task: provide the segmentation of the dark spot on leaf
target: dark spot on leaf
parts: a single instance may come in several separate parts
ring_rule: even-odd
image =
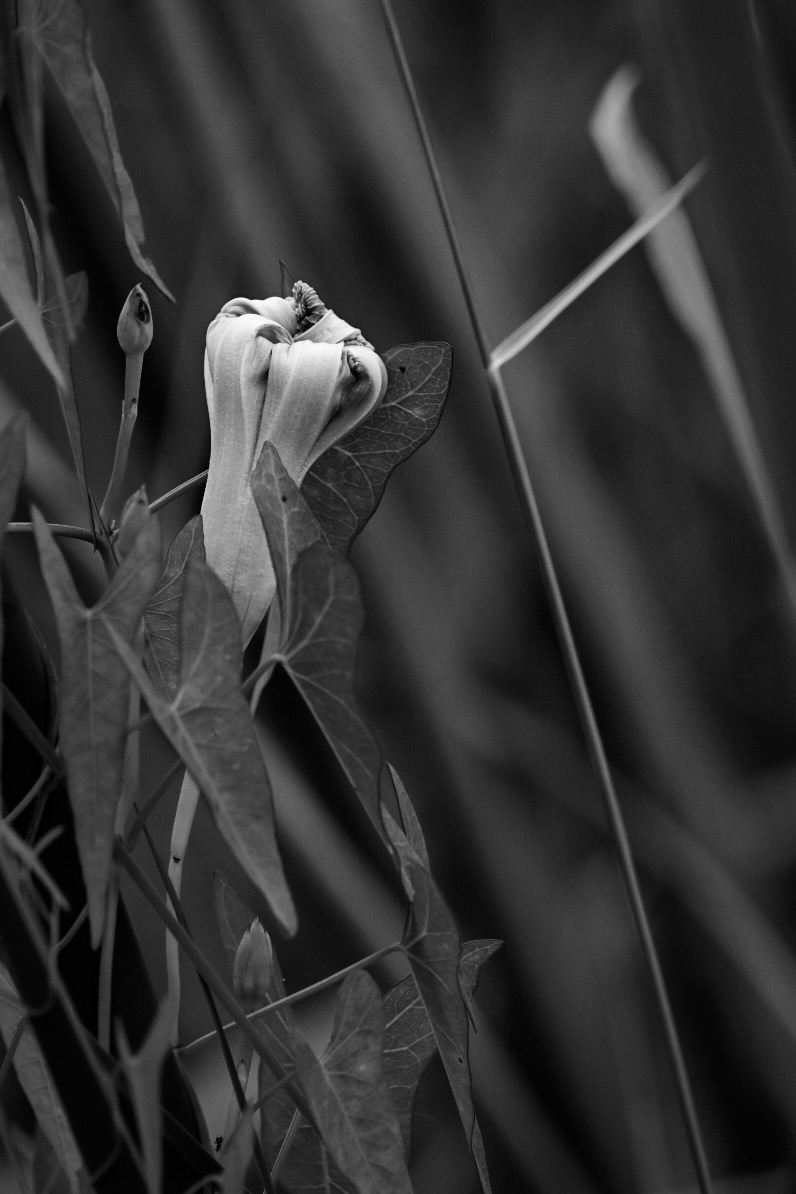
[[[172,855],[172,860],[175,864],[179,864],[181,860],[179,856],[174,855],[173,857]]]
[[[216,1152],[220,1151],[223,1142],[223,1138],[221,1135],[217,1135],[214,1141],[214,1145]]]
[[[399,365],[399,370],[402,374],[406,372],[406,366],[402,365],[400,367]]]

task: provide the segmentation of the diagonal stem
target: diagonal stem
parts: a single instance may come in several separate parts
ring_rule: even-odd
[[[674,1016],[644,904],[626,828],[556,572],[518,432],[499,369],[490,369],[491,354],[483,322],[480,317],[440,172],[390,1],[379,0],[389,41],[415,121],[491,393],[493,403],[528,530],[537,555],[568,676],[600,790],[647,968],[652,982],[657,1008],[674,1074],[682,1115],[701,1194],[711,1194],[712,1185],[701,1131]]]

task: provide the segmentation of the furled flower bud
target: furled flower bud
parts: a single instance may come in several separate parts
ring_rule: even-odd
[[[239,1000],[262,1003],[267,999],[271,981],[273,965],[270,937],[256,918],[249,929],[243,934],[236,953],[233,972],[233,991]]]
[[[117,336],[119,344],[125,355],[143,354],[152,342],[153,334],[152,312],[146,293],[140,285],[136,285],[130,292],[121,311],[117,325]]]
[[[265,441],[273,443],[291,477],[299,485],[318,457],[366,418],[384,395],[388,380],[383,362],[358,330],[324,306],[313,289],[303,282],[296,282],[291,298],[235,299],[226,304],[208,329],[205,362],[205,382],[211,429],[210,467],[202,508],[207,559],[229,589],[242,624],[244,645],[248,643],[268,610],[276,586],[264,531],[249,484],[251,473]]]
[[[114,544],[119,559],[123,559],[130,551],[143,525],[151,516],[149,510],[146,488],[142,486],[127,499],[121,515],[119,531]]]

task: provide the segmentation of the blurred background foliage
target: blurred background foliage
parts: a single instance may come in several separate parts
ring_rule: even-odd
[[[128,489],[145,482],[151,499],[207,466],[208,440],[202,369],[205,328],[227,298],[279,293],[279,257],[378,347],[433,338],[453,344],[454,379],[440,431],[396,476],[352,555],[362,577],[368,614],[359,671],[361,702],[422,817],[434,869],[466,937],[501,936],[506,945],[485,969],[479,993],[482,1027],[472,1046],[476,1099],[496,1191],[584,1194],[691,1189],[692,1180],[666,1057],[532,551],[529,546],[434,199],[376,6],[363,0],[139,0],[134,5],[86,0],[95,53],[145,220],[148,252],[178,301],[173,307],[146,285],[154,308],[155,343],[147,356]],[[641,247],[619,263],[504,373],[623,800],[715,1170],[725,1189],[765,1194],[796,1189],[796,748],[794,611],[787,605],[697,352],[674,319]],[[489,333],[496,344],[588,264],[631,222],[589,138],[589,118],[609,77],[625,62],[640,66],[643,123],[675,179],[706,154],[712,168],[688,204],[791,534],[796,519],[793,140],[796,21],[786,0],[436,0],[394,3]],[[287,862],[303,922],[297,940],[277,948],[291,989],[319,978],[400,932],[402,903],[327,753],[286,683],[276,679],[263,702],[263,732]],[[66,269],[89,273],[89,316],[72,356],[91,486],[100,495],[110,472],[124,376],[114,324],[135,275],[112,206],[57,95],[48,96],[49,164],[56,234]],[[2,418],[21,405],[34,413],[27,491],[53,520],[84,522],[53,386],[15,330],[2,338]],[[420,1094],[412,1169],[417,1194],[466,1194],[477,1185],[441,1070],[432,1066]],[[185,880],[187,911],[202,945],[222,961],[212,914],[212,869],[230,864],[206,822],[198,826]],[[212,1124],[229,1100],[211,1053],[194,1061]],[[162,982],[162,934],[129,892],[157,982]],[[163,511],[169,538],[199,507],[197,490]],[[182,1012],[183,1041],[208,1029],[198,997]],[[148,752],[150,786],[168,765],[167,749],[153,737]],[[87,592],[97,580],[87,547],[72,548]],[[154,816],[164,850],[177,787]],[[19,568],[33,567],[26,545],[13,542]]]

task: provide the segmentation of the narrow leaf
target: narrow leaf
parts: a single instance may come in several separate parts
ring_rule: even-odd
[[[394,346],[382,356],[388,375],[388,388],[382,401],[365,421],[320,457],[303,481],[302,492],[322,527],[330,544],[344,555],[377,508],[388,480],[395,468],[427,440],[438,425],[449,387],[451,372],[451,349],[447,343],[421,343]]]
[[[136,266],[151,278],[165,296],[173,301],[173,297],[159,276],[153,264],[143,255],[144,231],[139,207],[131,181],[122,161],[107,92],[94,62],[84,13],[79,0],[40,0],[31,34],[72,114],[122,222],[127,247]]]
[[[326,1148],[341,1172],[360,1194],[412,1194],[396,1113],[385,1088],[381,1070],[381,1048],[383,1024],[380,996],[375,982],[362,970],[347,977],[341,987],[337,1002],[331,1040],[322,1058],[317,1057],[307,1042],[294,1029],[292,1042],[297,1076],[315,1116]],[[350,1189],[339,1185],[326,1185],[327,1189]],[[300,1148],[298,1140],[290,1151]]]
[[[424,867],[430,871],[430,864],[426,845],[421,825],[407,792],[395,768],[388,762],[388,767],[395,789],[401,816],[402,827],[409,843]]]
[[[34,273],[36,281],[36,302],[40,309],[44,307],[44,272],[40,240],[34,222],[24,201],[20,197],[20,202],[23,212],[34,265]]]
[[[182,759],[209,804],[220,831],[251,880],[259,887],[284,930],[292,934],[298,926],[294,906],[286,883],[276,841],[272,793],[249,708],[240,688],[241,630],[232,602],[222,582],[208,565],[193,558],[186,568],[181,621],[181,669],[179,686],[170,701],[159,693],[121,635],[113,638],[120,657],[138,685],[158,725]]]
[[[480,970],[484,964],[503,944],[501,940],[493,939],[481,939],[463,943],[459,963],[459,984],[473,1029],[477,1032],[478,1026],[474,999],[480,976]]]
[[[65,385],[64,376],[46,334],[41,314],[31,288],[23,243],[13,210],[4,166],[0,161],[0,295],[59,387]]]
[[[147,522],[98,604],[88,610],[81,601],[65,561],[39,511],[34,508],[32,516],[41,565],[55,615],[61,651],[61,747],[66,765],[69,795],[75,819],[75,833],[87,892],[92,943],[96,949],[101,939],[105,913],[105,897],[110,869],[115,812],[121,792],[129,703],[129,679],[114,647],[117,640],[132,644],[158,575],[160,531],[156,518]]]
[[[178,1007],[167,996],[159,1007],[148,1033],[137,1054],[132,1053],[121,1023],[117,1027],[120,1062],[131,1092],[144,1161],[144,1168],[149,1194],[160,1194],[162,1167],[162,1111],[160,1101],[160,1086],[162,1065],[171,1045]]]
[[[184,526],[170,544],[158,583],[145,611],[146,647],[145,661],[148,671],[166,696],[173,696],[177,690],[180,672],[179,619],[187,565],[193,559],[205,561],[201,514],[197,515]]]
[[[419,993],[432,1027],[484,1193],[489,1194],[491,1189],[481,1134],[473,1106],[468,1050],[469,1042],[468,1011],[459,982],[460,938],[453,918],[435,883],[404,834],[386,809],[381,807],[386,828],[400,861],[405,890],[412,903],[412,916],[405,947]]]
[[[278,623],[279,641],[273,647],[310,708],[340,764],[380,833],[384,831],[378,813],[381,754],[375,739],[360,712],[355,693],[354,680],[359,637],[364,619],[359,581],[353,568],[321,540],[321,533],[298,488],[287,473],[272,445],[266,445],[252,477],[252,488],[263,523],[276,574],[280,615]]]
[[[663,195],[619,238],[570,284],[499,344],[490,355],[490,369],[500,369],[531,343],[580,296],[617,262],[676,210],[705,174],[706,166],[702,163],[694,167],[675,185]]]
[[[84,322],[88,301],[88,284],[86,274],[81,272],[69,275],[64,279],[64,298],[66,305],[66,313],[62,304],[62,297],[56,293],[48,294],[42,309],[42,317],[47,335],[64,379],[64,384],[56,387],[79,483],[85,496],[88,511],[89,525],[93,526],[93,519],[87,481],[79,411],[72,376],[70,344]]]
[[[82,1160],[73,1136],[62,1104],[32,1029],[26,1026],[17,1046],[13,1061],[20,1083],[36,1115],[37,1121],[54,1151],[61,1166],[68,1178],[70,1191],[78,1192],[77,1174],[81,1167]],[[0,1032],[6,1045],[10,1044],[19,1022],[26,1013],[7,970],[0,963]]]

